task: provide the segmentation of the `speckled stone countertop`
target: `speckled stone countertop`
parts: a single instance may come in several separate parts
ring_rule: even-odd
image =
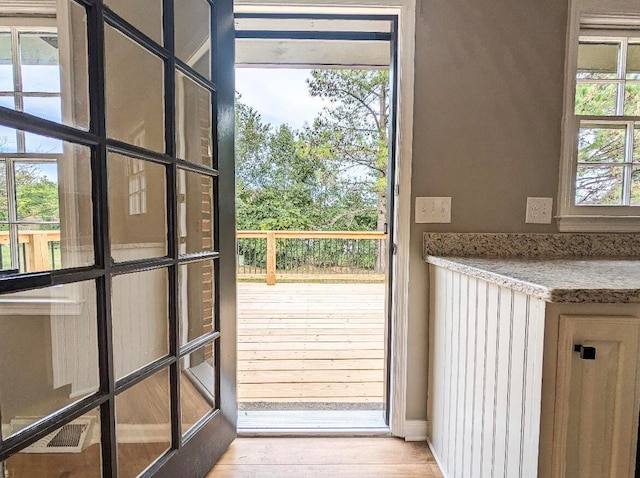
[[[578,303],[640,303],[640,234],[522,234],[426,233],[424,239],[424,259],[429,263],[488,281],[551,302]]]
[[[540,259],[445,257],[428,256],[427,261],[432,264],[485,280],[532,296],[549,302],[582,303],[640,303],[640,260],[608,259]]]

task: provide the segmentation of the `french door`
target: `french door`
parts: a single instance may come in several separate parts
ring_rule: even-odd
[[[234,123],[234,40],[232,0],[0,0],[0,355],[0,478],[47,476],[118,477],[153,476],[203,476],[232,441],[236,432],[235,354],[235,258],[233,137]]]

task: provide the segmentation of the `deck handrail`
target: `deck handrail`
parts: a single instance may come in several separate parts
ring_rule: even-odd
[[[264,251],[265,259],[265,270],[259,274],[248,274],[238,273],[239,278],[252,278],[265,277],[267,285],[272,285],[276,283],[277,272],[278,240],[310,240],[314,239],[327,240],[365,241],[376,241],[377,255],[384,255],[384,244],[388,236],[384,232],[372,231],[305,231],[245,230],[237,232],[236,236],[238,240],[245,239],[261,239],[266,240],[266,246]],[[312,279],[327,278],[316,274],[297,274],[295,278],[302,279]],[[361,274],[343,274],[344,279],[365,279]],[[379,273],[365,278],[369,279],[382,280],[383,274]],[[324,274],[336,278],[337,273]],[[288,278],[293,278],[294,274],[286,274]]]
[[[265,278],[268,285],[276,284],[278,246],[278,240],[311,240],[315,239],[326,240],[363,241],[378,241],[378,254],[384,253],[384,242],[387,238],[387,233],[374,231],[307,231],[244,230],[236,232],[237,240],[248,239],[262,239],[266,241],[265,254],[265,272],[257,275]],[[18,242],[24,248],[25,266],[27,271],[31,272],[51,270],[55,267],[51,243],[60,243],[60,231],[50,230],[42,231],[20,231],[18,235]],[[0,247],[10,244],[10,231],[0,231]],[[252,274],[245,274],[239,273],[239,278],[254,278]],[[314,274],[312,278],[319,278],[319,274]],[[333,273],[325,275],[335,276],[337,274]],[[355,280],[357,274],[351,274]]]

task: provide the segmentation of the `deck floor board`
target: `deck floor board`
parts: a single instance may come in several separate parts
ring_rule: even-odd
[[[383,403],[384,381],[385,285],[380,283],[352,284],[302,283],[281,283],[271,286],[260,283],[241,283],[238,288],[238,401],[243,402],[362,402]]]

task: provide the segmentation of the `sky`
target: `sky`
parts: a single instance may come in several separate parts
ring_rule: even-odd
[[[264,122],[277,126],[285,122],[296,129],[301,129],[305,122],[311,123],[323,106],[330,104],[328,101],[310,96],[306,82],[311,70],[305,69],[249,68],[236,68],[236,91],[241,94],[241,101],[257,110],[261,115]]]

